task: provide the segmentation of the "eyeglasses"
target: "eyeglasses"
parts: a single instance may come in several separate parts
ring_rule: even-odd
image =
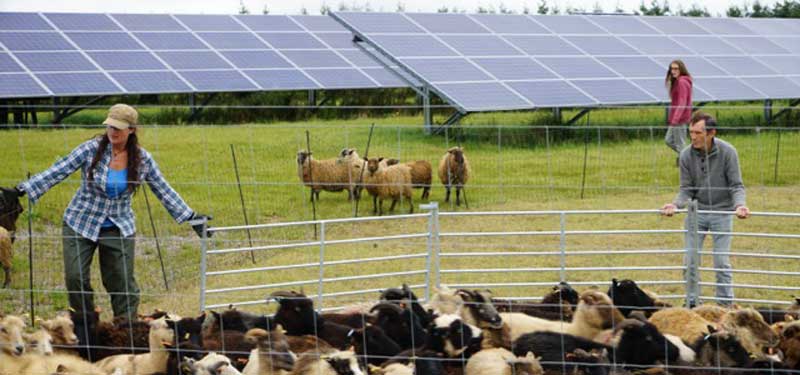
[[[678,71],[681,69],[678,67],[671,67],[670,70],[674,71]]]

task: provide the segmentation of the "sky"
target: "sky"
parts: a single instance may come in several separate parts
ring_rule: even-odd
[[[239,0],[0,0],[0,11],[53,12],[146,13],[222,14],[236,14],[241,5]],[[261,14],[265,6],[271,14],[299,14],[304,7],[309,14],[319,14],[321,8],[325,5],[335,10],[342,4],[350,8],[363,8],[368,6],[373,11],[395,11],[400,3],[409,12],[434,12],[443,7],[452,8],[473,12],[480,7],[499,9],[501,6],[519,13],[527,6],[534,13],[540,0],[449,0],[324,0],[240,0],[243,5],[253,14]],[[568,8],[576,8],[591,11],[599,4],[605,12],[612,12],[618,7],[630,12],[639,7],[641,0],[546,0],[549,6],[556,6],[563,11]],[[743,5],[743,3],[721,0],[669,0],[670,7],[675,10],[680,6],[686,9],[699,4],[707,8],[711,14],[724,16],[725,12],[730,5]],[[775,1],[765,1],[770,4]],[[647,5],[651,0],[646,0]]]

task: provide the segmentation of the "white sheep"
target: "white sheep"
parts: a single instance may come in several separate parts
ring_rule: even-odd
[[[35,353],[46,356],[54,354],[53,338],[49,332],[42,328],[30,334],[24,334],[23,337],[26,342],[26,353]]]
[[[78,340],[77,336],[74,332],[74,324],[68,312],[58,312],[54,318],[47,320],[38,321],[39,326],[46,331],[52,336],[54,349],[55,353],[73,353],[72,347],[76,346],[78,344]]]
[[[360,167],[357,163],[350,163],[342,162],[337,159],[333,159],[317,160],[313,158],[311,152],[300,150],[297,154],[297,172],[300,179],[306,186],[310,186],[312,190],[312,200],[319,200],[319,192],[322,190],[334,192],[339,192],[343,190],[348,191],[348,196],[351,200],[355,195],[355,183],[361,174]]]
[[[368,192],[373,196],[373,214],[383,215],[383,200],[388,199],[393,200],[389,211],[393,211],[398,201],[405,198],[409,203],[409,213],[413,213],[413,204],[411,182],[411,169],[405,165],[400,165],[384,166],[380,165],[381,159],[377,158],[371,158],[367,160],[367,168],[365,175],[364,182]]]
[[[613,305],[612,300],[604,293],[594,290],[587,290],[580,295],[580,301],[576,309],[572,322],[552,321],[534,317],[521,313],[500,313],[501,319],[511,327],[511,336],[514,341],[525,333],[541,331],[547,331],[570,334],[592,340],[602,331],[623,321],[624,317]]]
[[[460,205],[460,196],[464,186],[469,180],[471,173],[470,165],[461,147],[452,147],[444,154],[439,163],[438,170],[438,175],[441,182],[445,187],[446,191],[445,202],[449,202],[450,194],[452,186],[456,188],[456,205]],[[466,203],[466,194],[465,201]]]
[[[502,348],[493,348],[479,351],[472,356],[467,363],[465,371],[465,375],[542,375],[544,371],[537,358],[529,351],[525,357],[516,357],[513,353],[506,349]]]
[[[341,375],[345,374],[352,375],[365,375],[359,366],[355,353],[352,351],[333,351],[326,353],[309,353],[300,355],[291,374],[292,375]]]
[[[391,363],[382,367],[373,365],[369,365],[369,373],[373,375],[415,375],[415,365],[412,363],[407,364],[399,363]]]
[[[148,339],[149,345],[149,353],[135,355],[131,354],[114,355],[106,358],[96,363],[97,366],[109,373],[118,368],[122,369],[124,374],[148,374],[166,371],[169,354],[163,343],[173,344],[174,336],[174,324],[164,317],[149,322],[150,330]]]
[[[3,285],[3,288],[7,288],[11,282],[11,271],[13,255],[13,250],[11,236],[10,232],[0,225],[0,264],[3,269],[5,277]]]
[[[195,360],[192,358],[184,358],[184,363],[182,363],[182,372],[185,374],[200,375],[242,375],[232,364],[230,359],[226,356],[211,352],[199,360]]]

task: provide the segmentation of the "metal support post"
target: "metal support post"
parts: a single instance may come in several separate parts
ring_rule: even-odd
[[[693,200],[689,203],[687,213],[686,236],[691,236],[694,240],[694,247],[685,249],[690,260],[685,271],[686,287],[686,306],[691,307],[699,303],[700,291],[700,287],[699,283],[700,279],[699,271],[700,261],[700,252],[702,248],[702,243],[700,242],[698,212],[697,200]]]
[[[566,219],[566,215],[563,211],[560,214],[560,272],[559,276],[561,282],[566,282]]]
[[[312,89],[310,90],[308,90],[308,105],[311,107],[316,107],[317,105],[316,95],[316,91]]]
[[[773,120],[772,111],[772,100],[767,98],[764,102],[764,118],[767,124],[771,124]]]
[[[562,122],[562,113],[561,108],[557,107],[553,108],[553,113],[554,121],[556,125],[560,125]]]
[[[423,110],[424,124],[425,134],[431,134],[433,122],[432,119],[432,115],[430,105],[430,90],[426,85],[423,89]]]
[[[320,243],[319,266],[319,277],[318,281],[317,302],[317,308],[318,312],[322,313],[323,303],[323,294],[324,286],[323,288],[324,270],[325,248],[325,242],[326,226],[324,221],[320,223],[320,237],[319,239]]]
[[[203,218],[203,227],[201,239],[201,246],[200,283],[200,312],[202,313],[205,309],[206,303],[207,261],[208,242],[207,231],[207,220]],[[189,225],[193,225],[191,221]]]
[[[437,261],[438,262],[438,252],[434,252],[434,247],[437,242],[438,244],[438,236],[439,232],[438,227],[438,202],[432,202],[420,205],[420,210],[426,210],[430,211],[430,215],[428,221],[427,252],[426,260],[425,289],[425,300],[430,302],[430,294],[431,290],[430,286],[431,280],[431,265],[433,256],[436,255]],[[437,287],[439,282],[438,277],[437,278]],[[438,264],[436,273],[438,274]]]

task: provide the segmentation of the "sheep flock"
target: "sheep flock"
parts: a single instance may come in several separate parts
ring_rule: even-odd
[[[424,201],[429,199],[433,176],[433,167],[428,160],[416,160],[404,162],[396,159],[382,157],[362,158],[354,148],[344,148],[335,157],[317,160],[309,150],[299,150],[296,159],[298,177],[304,185],[311,188],[311,201],[319,201],[320,191],[338,192],[347,191],[349,200],[360,199],[362,191],[366,191],[373,200],[373,214],[383,215],[383,201],[389,201],[391,205],[389,212],[393,211],[398,203],[407,202],[409,206],[409,213],[413,213],[413,202],[412,189],[422,189],[419,200]],[[438,178],[445,189],[445,202],[449,202],[451,189],[456,189],[456,205],[460,206],[462,194],[466,205],[467,201],[464,188],[472,172],[462,147],[450,147],[438,161]]]
[[[374,305],[357,304],[334,312],[319,312],[310,298],[296,291],[278,291],[268,295],[264,303],[277,308],[273,314],[265,315],[230,307],[223,311],[207,311],[189,318],[158,310],[132,319],[117,317],[110,321],[100,319],[102,311],[62,312],[47,320],[37,319],[33,327],[28,327],[23,316],[0,315],[0,375],[23,374],[180,374],[387,375],[520,375],[571,374],[605,375],[616,374],[760,374],[800,373],[800,321],[796,320],[800,300],[778,315],[778,310],[760,311],[752,308],[706,305],[690,309],[672,306],[628,280],[614,280],[607,292],[595,287],[579,292],[563,281],[538,302],[528,303],[493,297],[490,290],[436,288],[429,301],[420,301],[407,285],[383,290]]]

